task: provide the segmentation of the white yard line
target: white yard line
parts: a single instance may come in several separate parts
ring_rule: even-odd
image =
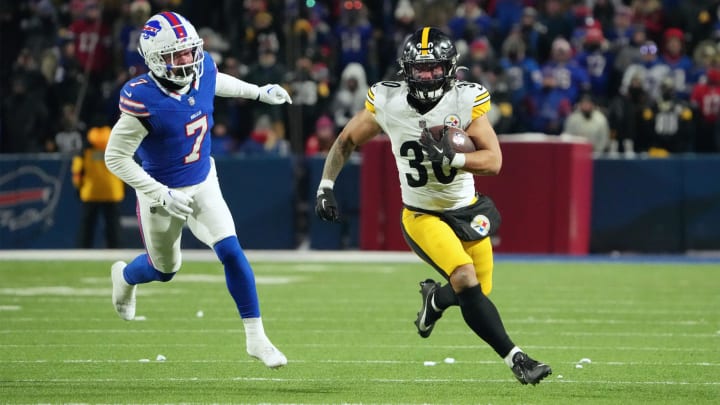
[[[138,363],[138,360],[127,360],[107,359],[103,360],[85,359],[72,359],[52,360],[38,359],[36,360],[0,360],[0,364],[44,364],[48,363],[57,364],[131,364]],[[624,362],[614,361],[608,362],[592,361],[593,366],[658,366],[689,367],[720,367],[720,363],[696,362],[668,363],[652,362]],[[291,363],[311,364],[315,363],[326,364],[373,364],[406,365],[419,364],[422,362],[414,361],[386,360],[291,360]],[[201,360],[171,359],[164,362],[184,364],[223,364],[248,363],[256,362],[253,360]],[[476,364],[487,365],[493,365],[498,364],[498,360],[486,360],[468,361],[456,360],[454,364],[463,364],[472,365]],[[564,363],[558,363],[572,366],[578,362],[566,362]]]
[[[33,348],[37,349],[52,348],[93,347],[158,347],[160,344],[126,343],[80,343],[74,344],[56,343],[3,344],[1,348]],[[716,349],[710,348],[683,347],[621,346],[616,346],[611,349],[617,351],[681,352],[702,353],[716,353]],[[605,346],[572,346],[524,345],[524,348],[530,349],[564,351],[581,351],[585,352],[596,350],[606,352],[609,348]],[[408,345],[402,344],[395,345],[391,344],[354,344],[352,348],[383,349],[427,349],[427,345],[417,344]],[[347,347],[345,343],[299,344],[288,343],[283,345],[287,347],[324,348],[336,347],[343,348]],[[432,349],[463,350],[477,351],[479,345],[435,345]],[[182,347],[186,348],[193,347],[206,347],[212,345],[203,343],[189,343],[167,344],[162,343],[163,346]]]
[[[47,379],[26,379],[8,380],[17,383],[70,383],[74,384],[117,383],[149,382],[162,383],[187,382],[231,382],[235,381],[256,382],[294,382],[298,383],[313,382],[323,382],[328,383],[352,381],[370,383],[414,383],[418,384],[435,383],[501,383],[505,384],[515,379],[485,379],[479,378],[451,379],[433,378],[409,379],[362,378],[358,376],[353,376],[346,378],[273,378],[251,377],[207,378],[190,377],[186,378],[175,377],[167,378],[117,378],[71,379],[67,378]],[[551,384],[555,383],[566,384],[582,384],[639,385],[676,385],[699,386],[720,386],[720,382],[661,381],[629,381],[593,380],[546,379],[541,384]]]

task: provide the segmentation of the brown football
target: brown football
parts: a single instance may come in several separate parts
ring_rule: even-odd
[[[472,140],[465,131],[457,127],[447,126],[447,135],[451,137],[451,143],[453,146],[455,151],[461,153],[469,153],[477,150]],[[443,132],[444,125],[439,125],[428,128],[433,135],[434,139],[439,140],[441,139]]]

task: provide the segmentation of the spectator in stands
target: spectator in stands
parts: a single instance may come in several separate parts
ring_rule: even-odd
[[[610,131],[608,121],[604,114],[596,106],[593,97],[590,93],[585,93],[581,97],[574,110],[567,118],[564,123],[563,133],[566,133],[586,138],[593,146],[593,153],[597,156],[601,155],[605,152],[609,145],[610,137]]]
[[[129,7],[129,14],[127,18],[120,29],[116,44],[119,48],[120,55],[122,55],[122,64],[131,77],[147,72],[147,68],[142,57],[137,50],[139,44],[138,40],[143,28],[144,24],[149,18],[151,14],[151,4],[146,0],[133,0]]]
[[[458,73],[458,77],[462,80],[473,82],[480,83],[490,91],[493,91],[497,80],[499,68],[499,63],[486,37],[480,37],[473,40],[470,46],[467,58],[462,58],[459,63],[468,69],[461,69]]]
[[[547,33],[547,28],[537,20],[537,12],[535,8],[531,7],[524,7],[520,21],[513,29],[512,32],[517,32],[523,40],[527,54],[536,60],[542,37]]]
[[[590,80],[587,71],[576,62],[572,57],[573,51],[569,42],[563,38],[556,38],[553,42],[551,52],[551,60],[541,66],[543,71],[554,76],[554,85],[555,89],[561,92],[563,96],[569,100],[571,105],[578,101],[580,93],[590,90]]]
[[[567,92],[559,86],[557,77],[553,69],[544,69],[543,74],[542,89],[532,96],[529,109],[530,119],[530,128],[532,131],[556,135],[560,134],[563,128],[564,121],[571,112],[573,103]]]
[[[521,122],[520,127],[525,127],[529,126],[530,115],[528,109],[530,98],[541,90],[542,86],[542,73],[536,60],[526,55],[526,47],[520,36],[516,34],[512,34],[503,42],[502,49],[502,56],[499,63],[508,84],[509,98],[515,112],[517,119]]]
[[[612,56],[608,50],[608,46],[601,29],[597,28],[593,28],[586,31],[582,44],[582,49],[575,57],[577,64],[587,72],[590,80],[590,88],[600,105],[607,105],[610,91],[609,85],[612,61]]]
[[[690,90],[690,76],[693,69],[693,62],[685,53],[685,49],[684,45],[685,41],[684,33],[680,30],[676,28],[669,28],[664,32],[663,41],[663,49],[660,61],[669,68],[669,75],[674,79],[674,89],[677,96],[686,100],[689,98]]]
[[[293,98],[293,109],[299,113],[298,115],[302,120],[301,129],[296,136],[302,137],[304,139],[314,131],[314,122],[319,113],[321,97],[324,99],[330,96],[330,92],[326,90],[328,84],[314,78],[313,73],[313,61],[308,57],[300,57],[295,62],[295,69],[287,75],[290,92]],[[291,133],[294,128],[290,128]]]
[[[654,42],[658,43],[662,40],[662,36],[665,26],[662,4],[660,0],[632,0],[631,6],[634,8],[634,23],[642,25],[647,33],[648,38]]]
[[[494,23],[494,34],[488,36],[496,44],[508,36],[516,25],[520,22],[526,9],[527,2],[523,0],[497,0],[485,2],[488,13],[493,17]]]
[[[74,105],[67,104],[62,107],[62,117],[60,121],[60,128],[53,138],[46,143],[46,150],[50,152],[56,152],[65,153],[73,155],[80,153],[84,146],[83,135],[86,130],[86,126],[84,122],[79,119]]]
[[[73,36],[75,47],[75,54],[78,60],[85,71],[89,72],[91,82],[98,83],[108,78],[107,74],[111,71],[112,57],[112,40],[110,24],[103,20],[101,6],[98,0],[86,0],[84,6],[82,17],[76,20],[70,25],[69,29]]]
[[[690,75],[690,81],[691,85],[707,82],[707,73],[710,68],[720,66],[720,51],[716,45],[715,41],[707,39],[698,43],[697,47],[693,50],[693,66]]]
[[[377,60],[375,57],[375,42],[373,36],[373,28],[367,18],[367,11],[361,0],[342,2],[340,13],[340,21],[335,29],[335,37],[339,60],[337,66],[339,72],[343,72],[346,66],[351,63],[357,63],[364,67],[371,76],[375,77],[378,73]]]
[[[362,65],[358,63],[350,63],[345,68],[342,73],[339,87],[336,92],[335,97],[331,105],[332,112],[335,125],[339,128],[343,128],[349,119],[364,108],[366,98],[369,86],[367,81],[366,72]]]
[[[74,157],[72,163],[72,181],[82,202],[82,218],[78,235],[78,247],[87,249],[94,247],[95,233],[99,218],[103,217],[104,233],[104,247],[109,248],[119,248],[120,218],[120,205],[125,195],[125,185],[121,180],[109,171],[104,162],[104,155],[111,129],[109,126],[91,127],[87,134],[87,143],[80,154]]]
[[[561,0],[547,0],[544,5],[539,17],[539,21],[545,26],[547,30],[539,45],[539,52],[537,56],[538,61],[543,65],[550,57],[549,51],[553,43],[556,39],[563,38],[565,39],[570,38],[575,25],[574,18],[571,12],[565,6]]]
[[[46,151],[44,146],[52,127],[48,120],[50,113],[46,105],[46,84],[36,61],[26,48],[20,54],[14,66],[11,78],[10,94],[3,99],[2,122],[4,135],[3,140],[2,151],[6,153],[34,153]]]
[[[615,10],[614,15],[612,20],[612,24],[603,24],[602,27],[605,35],[610,45],[610,51],[616,54],[622,49],[631,43],[631,39],[635,30],[632,24],[632,19],[633,13],[631,8],[624,5],[619,5]],[[645,41],[646,37],[641,40]]]
[[[617,84],[616,87],[622,91],[622,79],[628,67],[641,62],[643,57],[641,53],[641,48],[648,42],[646,33],[643,27],[637,26],[633,26],[631,29],[629,42],[618,46],[614,44],[610,49],[615,55],[615,59],[613,65],[613,76],[615,79],[611,82]]]
[[[613,25],[615,19],[616,11],[616,3],[620,3],[613,0],[594,0],[591,14],[595,20],[599,23],[599,27],[602,29],[610,30]]]
[[[627,87],[611,100],[608,112],[608,117],[611,133],[611,143],[609,151],[611,155],[621,153],[628,157],[634,156],[636,152],[646,151],[649,143],[642,135],[643,113],[650,101],[645,88],[644,72],[638,71],[635,76],[631,78]]]
[[[720,67],[712,67],[707,72],[707,79],[705,83],[697,83],[692,90],[690,99],[692,104],[699,115],[697,122],[697,128],[695,140],[695,151],[701,153],[713,153],[720,152]]]
[[[675,88],[676,83],[673,77],[668,76],[661,81],[659,97],[650,104],[643,114],[645,121],[645,129],[648,133],[649,144],[648,155],[656,157],[664,157],[669,154],[684,153],[690,150],[695,129],[692,111],[688,102],[679,97]]]
[[[277,61],[277,55],[272,47],[260,48],[260,56],[256,63],[250,66],[247,74],[243,80],[254,83],[275,83],[284,84],[286,77],[286,70],[285,66]],[[285,109],[285,105],[258,105],[262,103],[251,103],[247,105],[251,118],[250,123],[256,123],[262,116],[266,116],[269,120],[274,132],[281,138],[284,138],[285,128],[284,113]],[[242,142],[248,134],[244,134],[240,136]]]
[[[463,40],[467,43],[472,42],[474,38],[491,35],[491,28],[493,21],[489,15],[481,8],[478,0],[461,0],[456,9],[455,15],[451,17],[447,24],[451,38],[455,41]]]
[[[632,78],[639,76],[643,77],[645,90],[651,99],[658,99],[660,91],[660,84],[664,78],[670,74],[670,68],[659,60],[658,55],[658,48],[654,41],[647,41],[644,45],[640,47],[641,61],[630,65],[625,71],[621,84],[621,91],[627,88]]]
[[[280,156],[289,156],[290,152],[290,146],[289,141],[284,138],[284,132],[281,132],[268,114],[262,114],[255,121],[255,126],[248,140],[240,146],[239,153],[250,154],[264,154]]]
[[[329,150],[336,138],[335,127],[332,119],[327,115],[322,115],[316,122],[315,126],[316,130],[307,140],[305,146],[305,156],[325,156]]]

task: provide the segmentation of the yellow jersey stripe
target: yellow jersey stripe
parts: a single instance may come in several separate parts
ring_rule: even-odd
[[[488,92],[489,91],[485,90],[484,91],[477,95],[475,99],[475,102],[488,96]]]
[[[475,106],[480,105],[490,100],[490,96],[489,94],[484,97],[480,98],[476,98],[473,104]]]
[[[366,109],[374,114],[375,112],[375,107],[374,103],[375,99],[375,96],[372,90],[372,88],[368,89],[367,95],[365,103],[365,107]]]
[[[471,119],[475,119],[487,113],[491,108],[491,103],[489,99],[485,101],[485,102],[477,104],[474,105],[471,114]]]

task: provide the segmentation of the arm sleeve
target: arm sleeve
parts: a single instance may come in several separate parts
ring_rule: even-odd
[[[218,72],[216,80],[216,86],[215,95],[223,97],[239,97],[248,99],[257,100],[259,96],[260,91],[258,86],[238,79],[230,75],[224,73]]]
[[[159,201],[165,186],[154,179],[139,165],[134,161],[133,155],[148,132],[139,119],[130,115],[122,113],[117,123],[112,128],[105,154],[105,163],[110,171],[137,191]]]

